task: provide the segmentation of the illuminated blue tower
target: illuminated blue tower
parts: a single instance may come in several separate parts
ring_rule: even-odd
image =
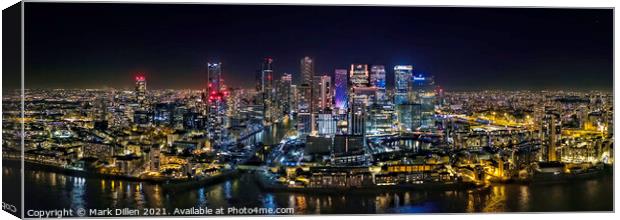
[[[394,67],[395,79],[394,100],[394,104],[398,105],[403,104],[409,103],[408,96],[410,87],[409,86],[410,81],[412,77],[412,73],[413,67],[410,65],[398,65]]]
[[[339,109],[339,111],[343,111],[344,109],[345,113],[348,106],[348,90],[347,86],[348,80],[348,74],[346,69],[336,69],[335,72],[335,107]]]

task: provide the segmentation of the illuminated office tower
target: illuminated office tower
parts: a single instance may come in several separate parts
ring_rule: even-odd
[[[369,87],[369,74],[368,69],[366,64],[352,64],[351,67],[349,77],[350,86],[349,93],[349,103],[351,107],[354,101],[362,104],[367,107],[373,103],[376,92],[376,88],[372,87]]]
[[[208,113],[207,120],[209,136],[218,143],[226,132],[225,124],[226,122],[226,96],[228,96],[228,92],[225,88],[222,77],[222,63],[207,63],[207,76],[208,80],[207,91],[208,96],[207,101],[207,109]]]
[[[256,91],[259,92],[263,92],[269,90],[269,89],[273,84],[272,85],[273,76],[274,72],[272,67],[273,63],[273,59],[269,57],[265,57],[263,61],[260,66],[260,70],[258,72],[256,76]],[[269,94],[265,94],[266,97]]]
[[[356,135],[364,135],[366,131],[368,115],[368,110],[372,103],[373,98],[376,92],[376,88],[372,87],[366,87],[361,86],[357,87],[352,87],[349,100],[349,113],[348,128],[349,134]]]
[[[159,125],[163,125],[170,126],[174,123],[174,116],[176,105],[172,103],[158,103],[154,105],[154,119],[155,124]]]
[[[312,116],[311,109],[311,91],[312,89],[310,85],[303,83],[298,88],[298,94],[299,98],[298,105],[298,113],[297,117],[298,117],[297,129],[300,133],[305,134],[309,134],[312,130],[314,121]]]
[[[308,112],[299,112],[297,118],[298,118],[297,127],[297,131],[301,133],[302,134],[309,134],[313,129],[313,125],[312,125],[314,120],[312,118],[312,114]]]
[[[222,84],[222,74],[221,63],[209,63],[208,62],[207,67],[208,88],[209,95],[214,94],[220,91]]]
[[[243,90],[238,88],[234,89],[231,88],[229,92],[230,93],[228,98],[226,101],[226,116],[230,118],[231,118],[235,117],[240,107],[240,100],[243,95]]]
[[[284,73],[280,79],[281,80],[277,80],[276,93],[274,101],[274,106],[277,112],[289,114],[291,111],[292,105],[292,89],[291,91],[292,84],[292,75]]]
[[[369,78],[368,65],[366,64],[351,64],[350,73],[349,77],[351,85],[352,88],[359,87],[368,87],[369,83]]]
[[[300,72],[302,79],[302,84],[305,83],[311,85],[314,75],[314,62],[312,58],[305,56],[307,57],[302,58],[300,62]]]
[[[303,112],[310,113],[311,105],[311,91],[312,89],[310,85],[306,84],[302,84],[297,87],[298,89],[298,98],[299,96],[298,103],[298,112],[301,113]]]
[[[394,109],[394,105],[374,105],[370,107],[369,113],[367,133],[372,134],[388,134],[394,132],[394,116],[395,114]]]
[[[557,133],[556,128],[555,117],[553,117],[551,118],[550,129],[549,145],[548,150],[548,161],[557,161],[557,154],[556,150],[557,138]]]
[[[337,113],[342,114],[347,111],[346,110],[348,106],[347,104],[348,102],[348,74],[346,69],[336,69],[335,72],[335,83],[334,81],[335,89],[335,108],[337,108],[339,112]]]
[[[366,127],[367,107],[371,104],[370,98],[374,95],[374,89],[369,88],[369,73],[367,64],[352,64],[350,68],[349,77],[349,83],[350,87],[349,100],[348,128],[349,134],[356,135],[364,135]]]
[[[424,128],[432,128],[434,125],[435,104],[437,103],[436,98],[435,86],[433,77],[425,76],[421,74],[412,76],[412,88],[410,91],[410,101],[416,104],[420,104],[420,126]]]
[[[397,105],[396,106],[396,114],[398,125],[398,129],[399,133],[405,133],[414,131],[421,126],[421,105],[412,103],[406,103]]]
[[[299,108],[299,112],[307,112],[312,113],[313,109],[312,102],[313,98],[312,89],[314,74],[314,64],[313,60],[309,57],[305,57],[300,60],[300,74],[302,79],[301,83],[298,88],[300,93]]]
[[[275,97],[274,92],[274,73],[272,65],[273,65],[273,59],[269,57],[264,58],[261,68],[257,76],[257,84],[256,88],[260,98],[259,100],[261,105],[263,105],[263,114],[265,122],[269,123],[273,121],[278,116],[275,114],[274,107],[275,107],[274,102]]]
[[[332,105],[332,88],[331,77],[326,75],[321,76],[315,76],[313,83],[313,90],[312,92],[314,97],[312,106],[315,106],[314,113],[324,112],[331,109]]]
[[[410,87],[410,81],[412,77],[412,73],[413,67],[410,65],[398,65],[394,67],[394,75],[395,79],[394,90],[394,104],[398,105],[403,104],[409,103],[408,96],[409,91]]]
[[[172,123],[172,127],[176,129],[183,129],[183,124],[184,120],[183,116],[187,114],[190,111],[187,106],[181,105],[175,108],[173,112]]]
[[[332,80],[330,76],[325,75],[321,77],[321,94],[320,94],[323,107],[324,109],[329,108],[330,110],[333,106],[333,87]]]
[[[207,63],[207,80],[208,78],[207,87],[207,95],[206,99],[207,103],[207,113],[208,117],[209,125],[214,125],[219,123],[215,122],[220,120],[220,116],[225,114],[225,103],[224,98],[222,92],[223,81],[222,76],[222,63]]]
[[[558,126],[558,123],[562,123],[557,120],[558,116],[557,113],[547,112],[543,117],[540,131],[541,133],[541,139],[546,147],[545,156],[546,161],[551,162],[555,161],[559,161],[557,149],[557,144],[560,139],[559,135],[561,134],[561,126]]]
[[[325,112],[327,113],[322,113],[318,114],[317,121],[317,131],[319,136],[333,137],[336,133],[337,129],[337,118],[329,112]]]
[[[139,73],[135,78],[135,92],[137,101],[140,106],[140,108],[145,108],[146,102],[146,77],[141,73]]]
[[[348,130],[349,134],[356,135],[364,135],[366,131],[366,125],[367,111],[366,104],[362,101],[364,100],[359,98],[357,99],[353,98],[350,104],[350,108],[348,124]]]
[[[380,104],[386,104],[387,102],[386,89],[386,74],[385,67],[382,65],[373,65],[372,67],[371,65],[370,84],[371,86],[376,88],[377,90],[376,89],[375,99],[376,99],[375,103]]]
[[[290,97],[290,108],[291,113],[295,112],[299,112],[298,111],[299,104],[298,106],[299,100],[299,90],[297,86],[297,85],[292,84],[290,89],[291,93],[289,97]]]

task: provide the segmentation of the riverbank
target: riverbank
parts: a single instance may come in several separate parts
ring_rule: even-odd
[[[256,182],[263,191],[270,192],[289,192],[296,193],[319,194],[340,194],[363,193],[390,192],[424,191],[438,191],[461,190],[471,190],[476,191],[488,189],[488,185],[482,185],[473,183],[465,182],[432,183],[410,184],[388,185],[374,185],[358,187],[292,187],[274,182],[267,179],[259,172],[254,173],[254,175]]]
[[[158,178],[159,179],[151,178],[142,178],[129,176],[106,174],[80,170],[76,170],[53,166],[36,163],[28,161],[24,161],[25,170],[43,171],[57,173],[71,176],[89,178],[96,178],[108,180],[118,180],[134,182],[141,182],[159,185],[165,190],[175,192],[192,189],[198,187],[211,184],[216,184],[227,179],[236,177],[239,172],[236,170],[228,170],[214,176],[198,178],[186,179]],[[18,168],[22,166],[19,160],[13,160],[4,158],[3,161],[3,166],[10,166]]]
[[[524,183],[531,184],[544,184],[563,183],[571,181],[582,180],[586,180],[600,177],[609,174],[613,174],[613,166],[605,166],[599,169],[594,169],[582,172],[576,173],[562,173],[558,174],[550,173],[535,173],[530,179],[525,181]]]
[[[269,180],[258,172],[249,172],[252,178],[261,191],[279,193],[322,194],[346,194],[365,193],[388,192],[429,191],[438,191],[465,190],[471,192],[478,192],[490,189],[489,185],[485,185],[466,182],[434,183],[409,184],[355,187],[292,187]],[[164,191],[169,192],[176,193],[193,190],[201,187],[219,184],[224,181],[234,179],[240,176],[244,172],[237,170],[229,170],[215,176],[203,178],[183,179],[148,179],[135,177],[105,174],[69,169],[34,163],[26,161],[24,162],[26,170],[45,171],[63,174],[71,176],[95,178],[110,180],[121,180],[135,182],[142,182],[160,186]],[[576,174],[537,174],[536,177],[526,180],[519,180],[495,182],[491,185],[542,185],[546,184],[550,185],[568,183],[575,181],[595,179],[607,175],[613,175],[613,167],[609,166],[595,172],[588,172]],[[21,165],[19,160],[9,160],[5,159],[2,164],[19,168]]]
[[[240,172],[237,170],[229,170],[215,176],[203,178],[198,178],[189,180],[179,181],[167,181],[159,183],[164,191],[171,192],[181,192],[195,189],[196,188],[217,184],[227,180],[237,178]]]
[[[613,175],[613,165],[605,165],[600,168],[592,169],[580,172],[566,173],[535,172],[535,173],[525,179],[501,179],[493,178],[489,180],[493,184],[521,184],[525,185],[534,184],[547,184],[564,183],[572,181],[587,180],[598,178],[607,175]]]

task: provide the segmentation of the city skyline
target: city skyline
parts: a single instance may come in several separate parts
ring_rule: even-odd
[[[207,62],[222,62],[222,77],[228,86],[250,88],[255,83],[246,79],[255,76],[264,57],[272,57],[274,73],[278,76],[287,73],[292,74],[294,84],[300,84],[299,59],[306,56],[312,57],[316,64],[314,75],[326,74],[334,78],[334,69],[345,69],[352,63],[386,66],[387,88],[394,88],[392,67],[399,65],[413,65],[414,72],[434,75],[441,85],[450,90],[517,89],[544,89],[611,90],[613,75],[611,25],[612,10],[589,10],[490,8],[352,7],[207,5],[191,5],[107,4],[56,4],[32,3],[26,10],[26,33],[33,33],[26,36],[25,66],[26,88],[132,88],[131,80],[136,72],[144,72],[149,80],[149,89],[203,89]],[[321,19],[305,16],[318,9],[324,15]],[[232,13],[240,16],[231,19],[224,15]],[[62,80],[49,80],[48,75],[53,75]],[[265,11],[274,16],[258,16]],[[173,15],[165,20],[161,20],[166,14]],[[115,16],[108,16],[108,11],[114,11]],[[34,25],[43,21],[47,25]]]

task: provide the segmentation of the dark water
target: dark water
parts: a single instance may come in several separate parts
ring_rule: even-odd
[[[261,191],[251,174],[243,174],[239,177],[212,186],[174,193],[164,192],[160,186],[146,183],[76,177],[44,171],[26,170],[25,175],[25,185],[26,209],[44,210],[68,208],[104,209],[109,208],[166,208],[166,209],[198,207],[221,208],[236,207],[295,208],[295,214],[355,214],[378,213],[452,213],[475,212],[537,212],[582,211],[613,211],[613,177],[608,175],[589,180],[576,181],[557,184],[516,185],[497,185],[484,192],[450,191],[417,191],[393,193],[380,192],[342,195],[316,195],[289,193],[270,193]],[[277,143],[291,125],[285,123],[263,131],[251,140],[270,144]],[[4,178],[18,178],[15,167],[7,166],[3,168]]]
[[[239,178],[226,181],[216,185],[178,193],[164,193],[159,186],[145,183],[73,177],[44,171],[26,171],[26,209],[87,208],[131,208],[164,207],[168,210],[176,208],[203,207],[217,208],[222,207],[293,207],[296,214],[341,214],[372,213],[451,213],[474,212],[541,212],[574,211],[611,211],[613,207],[613,177],[609,175],[590,180],[584,180],[559,184],[511,185],[497,185],[485,192],[449,191],[417,191],[393,193],[370,193],[339,195],[315,195],[288,193],[272,193],[262,192],[250,174],[243,174]],[[3,169],[14,169],[9,166]]]

